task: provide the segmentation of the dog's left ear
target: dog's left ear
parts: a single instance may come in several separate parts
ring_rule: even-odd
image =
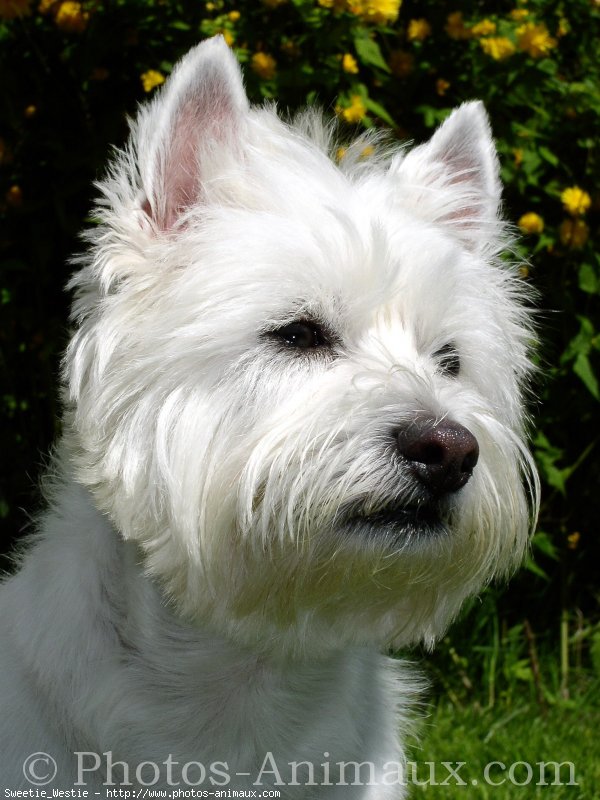
[[[203,184],[215,177],[215,171],[239,154],[241,134],[249,106],[243,85],[239,63],[221,35],[217,36],[195,47],[179,62],[165,85],[151,103],[141,109],[133,130],[143,194],[143,209],[159,229],[164,231],[172,228],[184,212],[201,198]]]
[[[499,165],[487,115],[481,102],[468,102],[456,109],[434,134],[430,141],[410,151],[397,167],[402,184],[409,192],[416,211],[422,210],[425,217],[448,227],[470,250],[479,251],[487,247],[498,234],[501,187],[499,176]]]

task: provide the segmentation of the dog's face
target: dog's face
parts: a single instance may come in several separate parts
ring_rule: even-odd
[[[249,109],[236,62],[220,39],[196,47],[180,64],[163,92],[137,116],[130,143],[102,185],[101,225],[89,234],[91,247],[74,279],[76,331],[66,357],[68,443],[77,474],[125,536],[140,543],[146,565],[184,616],[208,623],[247,642],[312,650],[348,642],[430,640],[443,631],[463,600],[494,575],[507,573],[523,556],[531,519],[523,482],[536,483],[523,438],[522,387],[528,372],[529,329],[514,271],[498,262],[502,241],[496,159],[485,115],[478,103],[458,109],[425,146],[362,159],[366,141],[355,143],[338,166],[327,157],[327,131],[315,114],[287,127],[270,109]]]

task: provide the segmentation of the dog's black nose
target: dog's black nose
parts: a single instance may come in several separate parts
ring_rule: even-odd
[[[439,495],[457,491],[467,483],[478,461],[479,449],[477,440],[469,430],[460,424],[450,421],[437,422],[431,417],[420,417],[395,433],[398,449],[421,483],[435,495]]]

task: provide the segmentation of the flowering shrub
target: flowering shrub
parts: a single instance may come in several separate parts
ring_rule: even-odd
[[[0,0],[0,197],[3,324],[0,329],[5,384],[1,399],[3,463],[9,468],[0,513],[12,530],[24,521],[17,506],[28,505],[28,473],[53,436],[57,358],[64,341],[66,260],[90,203],[92,181],[106,160],[109,143],[122,142],[126,134],[125,115],[162,83],[178,57],[199,39],[222,32],[244,66],[249,95],[256,101],[272,99],[292,110],[316,101],[337,116],[343,126],[390,126],[400,139],[424,140],[452,107],[467,99],[482,98],[489,111],[498,145],[506,191],[506,213],[522,236],[517,255],[531,262],[521,273],[538,288],[543,343],[540,356],[542,405],[531,407],[535,418],[535,449],[544,484],[544,502],[528,580],[520,584],[521,602],[531,619],[544,619],[560,605],[590,607],[596,567],[600,557],[598,431],[600,392],[600,258],[594,248],[600,211],[598,133],[600,129],[600,3],[596,0],[468,1],[454,4],[423,0],[225,0],[168,3],[161,0]]]

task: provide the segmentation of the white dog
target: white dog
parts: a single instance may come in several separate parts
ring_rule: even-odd
[[[154,101],[140,110],[128,142],[99,186],[98,224],[86,234],[89,246],[72,281],[74,332],[64,362],[64,426],[46,512],[18,570],[0,589],[0,766],[3,788],[89,789],[104,797],[111,788],[278,791],[281,797],[385,800],[405,796],[402,743],[416,683],[403,663],[380,654],[381,648],[435,643],[465,600],[496,575],[507,575],[522,559],[536,506],[537,478],[524,442],[522,392],[529,373],[531,328],[516,270],[499,258],[508,242],[499,211],[498,165],[485,112],[479,103],[466,103],[451,115],[429,142],[408,152],[371,137],[357,140],[336,166],[331,129],[312,111],[288,125],[270,108],[249,108],[237,62],[222,40],[213,38],[188,53]],[[375,156],[362,157],[367,143],[375,146]]]

